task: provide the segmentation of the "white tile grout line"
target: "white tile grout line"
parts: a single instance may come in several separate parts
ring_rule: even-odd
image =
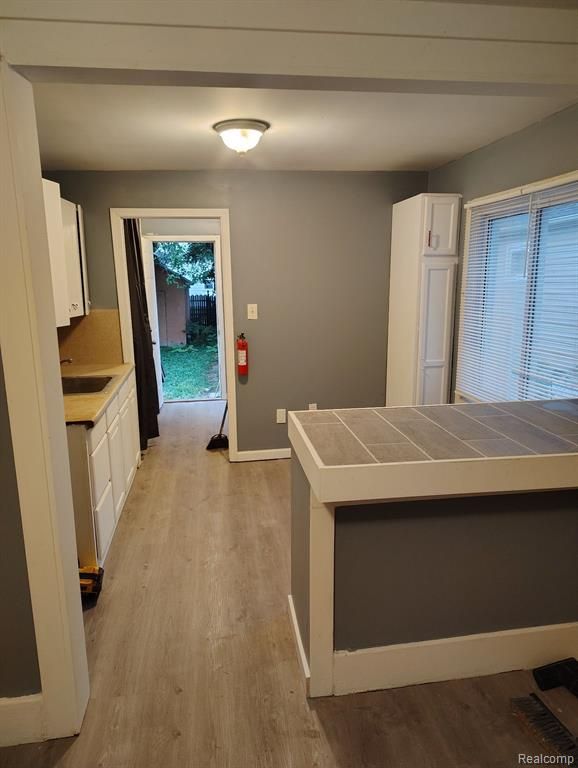
[[[392,427],[404,438],[403,443],[408,442],[418,449],[422,453],[423,453],[427,456],[430,461],[436,461],[425,449],[421,447],[407,436],[391,422],[387,420],[378,413],[375,409],[371,409],[375,415],[376,415],[388,425]],[[381,462],[375,457],[379,464],[385,463]]]
[[[573,442],[567,440],[563,437],[544,428],[536,425],[501,408],[497,405],[492,403],[487,403],[497,409],[504,415],[509,416],[520,421],[528,426],[543,432],[549,435],[561,440],[566,443],[571,447],[573,447]],[[479,419],[487,418],[489,417],[480,417],[476,418],[467,414],[463,414],[469,418],[503,435],[507,438],[527,448],[537,455],[552,455],[550,454],[540,454],[536,451],[518,440],[515,440],[506,434],[489,426]],[[512,401],[516,403],[528,403],[532,401]],[[568,453],[572,453],[575,451],[571,451]]]
[[[369,449],[340,417],[336,411],[332,411],[336,416],[341,424],[346,427],[346,428],[362,446],[365,450],[377,464],[382,464],[379,461]]]
[[[533,401],[516,401],[520,404],[527,405],[536,410],[541,411],[555,419],[560,419],[573,425],[576,427],[576,431],[578,432],[578,423],[572,420],[537,406],[533,405]],[[510,412],[500,408],[501,411],[521,420],[537,428],[561,438],[561,439],[565,439],[563,435],[559,435],[541,426],[534,424],[526,419],[523,419]]]
[[[514,439],[503,432],[480,421],[481,417],[477,418],[472,415],[467,414],[460,410],[459,412],[475,423],[480,425],[496,433],[496,435],[509,440],[517,445],[532,452],[530,455],[543,455],[538,453],[528,446]],[[509,415],[507,412],[501,409],[493,403],[486,403],[505,415]],[[486,456],[483,454],[485,458],[498,458],[493,456]],[[485,439],[483,438],[470,438],[470,440],[481,439]],[[487,439],[500,439],[498,438],[484,438]],[[474,450],[476,450],[473,446],[469,446]],[[430,406],[422,406],[426,408]]]
[[[529,446],[517,440],[497,429],[486,424],[478,418],[470,415],[461,410],[459,412],[475,423],[483,426],[494,433],[499,437],[486,439],[497,439],[504,438],[530,451],[532,455],[551,455],[549,454],[540,454]],[[571,447],[574,447],[574,443],[556,434],[523,419],[501,408],[496,403],[487,403],[498,410],[501,414],[509,416],[520,421],[528,426],[532,427],[561,440],[566,443]],[[399,442],[409,442],[432,461],[439,461],[434,458],[422,447],[416,443],[408,436],[404,433],[394,424],[388,420],[373,408],[368,407],[360,410],[370,410],[374,413],[383,421],[397,431],[405,439]],[[499,458],[501,457],[488,456],[477,449],[466,440],[459,437],[432,419],[420,410],[416,411],[428,421],[444,431],[455,439],[465,444],[482,458],[487,459]],[[369,447],[363,442],[339,416],[338,410],[331,411],[362,446],[369,455],[379,464],[384,464],[371,451]],[[416,410],[419,408],[440,407],[424,405],[422,406],[406,406]],[[458,457],[450,460],[459,461],[468,457]],[[522,402],[530,404],[531,401],[510,401],[514,403]],[[456,404],[450,403],[439,405],[452,406]],[[570,423],[575,423],[569,419],[565,419]],[[477,438],[471,438],[472,441]],[[573,450],[568,453],[574,453]],[[479,404],[485,405],[486,403]]]
[[[476,453],[483,458],[491,458],[488,457],[480,451],[466,443],[462,438],[460,438],[449,430],[444,427],[436,422],[428,416],[421,411],[417,411],[426,419],[433,424],[444,431],[455,439],[464,444]],[[431,407],[433,406],[418,406],[415,408],[424,408]],[[458,460],[468,457],[456,457],[455,461]]]
[[[566,416],[546,408],[545,405],[535,405],[538,403],[551,402],[549,401],[515,401],[525,403],[539,410],[573,424],[576,426],[578,433],[578,412],[575,418],[570,418]],[[553,402],[560,402],[560,400],[557,400]]]

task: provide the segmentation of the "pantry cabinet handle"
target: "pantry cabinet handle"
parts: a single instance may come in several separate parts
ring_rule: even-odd
[[[427,243],[428,247],[431,247],[431,242],[432,232],[430,229],[428,232],[428,241]]]

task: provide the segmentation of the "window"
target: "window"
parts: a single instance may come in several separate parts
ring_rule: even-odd
[[[470,207],[469,212],[469,234],[463,280],[461,321],[457,368],[457,389],[460,395],[482,401],[578,398],[578,181],[551,188]]]

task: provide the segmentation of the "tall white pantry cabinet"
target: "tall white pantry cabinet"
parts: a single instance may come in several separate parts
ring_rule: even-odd
[[[458,251],[458,235],[461,201],[461,194],[429,194],[425,193],[393,205],[390,280],[386,393],[386,406],[407,406],[425,404],[440,404],[449,402],[450,376]]]

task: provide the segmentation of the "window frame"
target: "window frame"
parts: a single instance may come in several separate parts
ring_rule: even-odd
[[[472,394],[459,389],[457,385],[461,341],[466,309],[465,294],[469,263],[472,221],[472,212],[477,208],[494,203],[504,202],[535,193],[544,191],[578,181],[578,170],[572,172],[494,194],[474,199],[464,205],[466,215],[464,235],[463,261],[461,270],[459,295],[460,301],[456,340],[454,376],[454,402],[482,402]],[[540,221],[536,231],[529,230],[530,246],[527,250],[527,258],[526,271],[529,277],[524,306],[524,336],[526,340],[532,337],[534,324],[527,321],[531,313],[532,300],[531,296],[536,294],[538,278],[539,264],[538,258],[542,215],[543,209],[540,209],[539,217]],[[529,383],[527,374],[532,356],[530,345],[524,342],[522,349],[519,389],[520,399],[528,391]],[[491,222],[497,219],[489,214],[483,220],[485,247],[488,251],[491,235]],[[480,301],[484,309],[487,297],[488,263],[486,262]],[[483,320],[480,324],[479,349],[483,344]]]

